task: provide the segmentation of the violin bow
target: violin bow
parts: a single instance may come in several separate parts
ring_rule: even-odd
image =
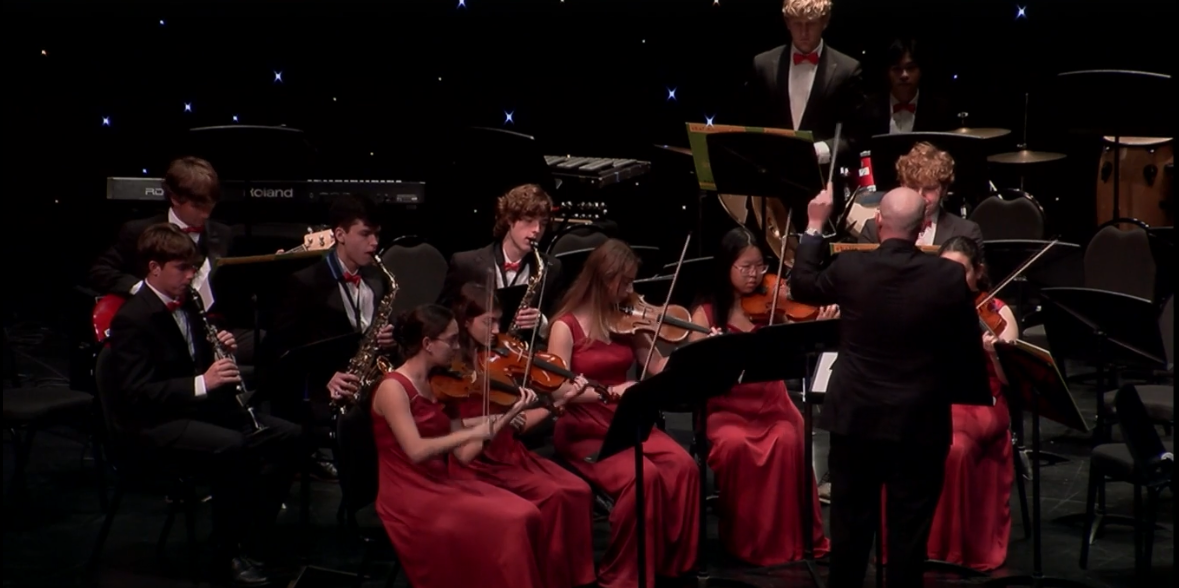
[[[771,297],[771,306],[768,325],[773,325],[776,311],[778,297],[777,293],[781,286],[782,280],[782,271],[784,267],[784,254],[789,236],[781,240],[778,256],[777,280],[774,286],[774,292],[770,293]],[[789,210],[787,214],[787,227],[788,231],[792,224],[792,215],[793,211]]]
[[[490,389],[491,377],[488,370],[492,345],[492,329],[488,328],[485,340],[483,374],[483,415],[490,430],[491,426],[490,411]],[[487,299],[485,308],[490,312],[493,307],[494,283],[494,276],[492,272],[488,272],[486,277]],[[476,354],[475,362],[478,363],[478,354]]]
[[[690,231],[686,238],[674,273],[671,282],[665,302],[657,324],[652,337],[652,343],[643,366],[639,380],[644,380],[647,374],[650,363],[653,358],[659,337],[659,333],[662,328],[678,278],[680,272],[688,249],[691,237]]]
[[[1000,291],[1016,279],[1020,275],[1026,271],[1050,249],[1054,246],[1059,243],[1059,239],[1054,239],[1017,268],[1007,277],[989,292],[987,296],[976,305],[976,310],[994,299]]]

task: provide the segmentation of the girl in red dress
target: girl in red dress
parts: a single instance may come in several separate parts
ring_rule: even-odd
[[[639,259],[625,243],[611,239],[595,249],[565,296],[550,329],[548,351],[566,360],[573,371],[608,387],[610,396],[621,396],[634,382],[627,374],[636,363],[640,372],[653,342],[650,336],[612,336],[609,326],[619,304],[631,293]],[[557,452],[595,486],[610,495],[615,501],[610,517],[611,540],[597,574],[601,588],[633,588],[638,582],[635,487],[635,467],[632,453],[623,452],[599,462],[586,460],[598,453],[613,416],[614,406],[601,403],[597,395],[567,385],[569,389],[558,391],[569,400],[566,414],[557,420],[553,441]],[[643,445],[647,586],[654,586],[655,576],[676,577],[690,571],[695,561],[699,528],[699,470],[687,451],[666,434],[655,428]],[[647,371],[652,374],[661,370],[666,360],[656,352]]]
[[[416,588],[449,588],[467,586],[504,588],[543,587],[548,554],[541,512],[528,500],[483,481],[457,479],[448,473],[448,459],[470,462],[481,452],[484,442],[492,439],[536,397],[530,391],[522,391],[522,399],[505,414],[476,419],[467,427],[444,411],[427,380],[432,369],[449,365],[459,346],[459,328],[450,310],[436,305],[425,305],[410,312],[397,323],[393,335],[406,361],[377,386],[372,403],[374,436],[379,458],[379,490],[376,509],[402,564],[410,584]]]
[[[708,464],[713,469],[718,487],[721,513],[719,529],[722,542],[731,554],[751,564],[765,566],[794,561],[803,558],[803,541],[800,512],[804,491],[812,494],[813,516],[812,536],[815,554],[822,557],[830,548],[824,535],[817,487],[804,462],[805,429],[802,416],[789,397],[784,382],[774,382],[738,384],[728,394],[710,399],[707,409],[706,432],[709,443]],[[767,267],[753,233],[739,226],[726,234],[716,257],[716,272],[710,284],[716,288],[693,311],[693,321],[702,326],[735,332],[747,332],[758,328],[742,310],[741,297],[753,293],[761,286]],[[837,313],[835,306],[822,309],[821,318],[833,318]],[[704,334],[692,333],[691,340],[705,338]]]
[[[513,430],[504,430],[486,445],[478,458],[466,464],[451,460],[451,472],[458,477],[472,477],[509,491],[531,502],[540,510],[544,526],[542,544],[546,552],[544,587],[565,588],[590,584],[595,580],[592,534],[592,493],[587,483],[562,467],[530,451],[516,436],[545,421],[552,414],[548,408],[530,408],[522,411],[512,420]],[[496,334],[502,313],[497,298],[491,297],[492,308],[487,308],[489,299],[486,287],[476,283],[468,283],[462,287],[452,308],[459,323],[462,352],[467,365],[476,366],[475,355]],[[463,402],[457,407],[465,425],[482,415],[482,395]],[[555,408],[563,403],[558,399]]]
[[[947,459],[944,484],[927,545],[929,558],[965,566],[980,571],[989,571],[1000,567],[1006,559],[1011,525],[1010,494],[1014,480],[1013,455],[1008,407],[1003,391],[1006,380],[994,350],[994,340],[1013,341],[1018,337],[1018,325],[1013,312],[997,298],[989,302],[1006,320],[1006,328],[1000,333],[983,335],[984,347],[993,359],[988,364],[990,384],[995,400],[994,406],[952,405],[953,439]],[[988,288],[982,253],[973,239],[955,236],[942,245],[940,255],[965,266],[967,284],[976,292]]]

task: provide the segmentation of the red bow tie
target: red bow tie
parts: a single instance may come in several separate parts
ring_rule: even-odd
[[[181,228],[182,232],[190,234],[194,234],[194,233],[198,234],[203,232],[203,226],[190,226]]]
[[[362,279],[359,273],[349,273],[345,272],[343,276],[343,281],[351,284],[358,287],[361,283]]]
[[[520,260],[515,262],[505,262],[503,265],[503,271],[517,271],[521,268],[521,264]]]
[[[915,113],[915,105],[911,103],[898,103],[893,105],[892,110],[894,114],[904,110],[911,113]]]
[[[799,53],[797,52],[793,54],[793,63],[796,65],[800,64],[804,62],[809,62],[814,65],[818,65],[819,59],[817,52],[805,53]]]
[[[174,312],[182,307],[184,300],[180,298],[171,301],[166,303],[166,307],[169,312]]]

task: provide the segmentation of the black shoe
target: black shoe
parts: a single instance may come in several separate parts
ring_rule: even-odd
[[[266,586],[270,584],[271,582],[264,569],[254,561],[242,557],[238,557],[231,560],[230,567],[230,583],[235,586],[248,587]]]

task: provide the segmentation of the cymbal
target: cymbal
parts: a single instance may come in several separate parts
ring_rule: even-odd
[[[1004,153],[988,156],[987,160],[992,163],[1007,164],[1029,164],[1049,162],[1064,159],[1067,155],[1059,153],[1022,150],[1014,152]]]
[[[964,127],[948,131],[950,133],[959,134],[979,137],[983,139],[991,139],[1009,135],[1011,131],[1007,129],[995,128],[968,128]]]

